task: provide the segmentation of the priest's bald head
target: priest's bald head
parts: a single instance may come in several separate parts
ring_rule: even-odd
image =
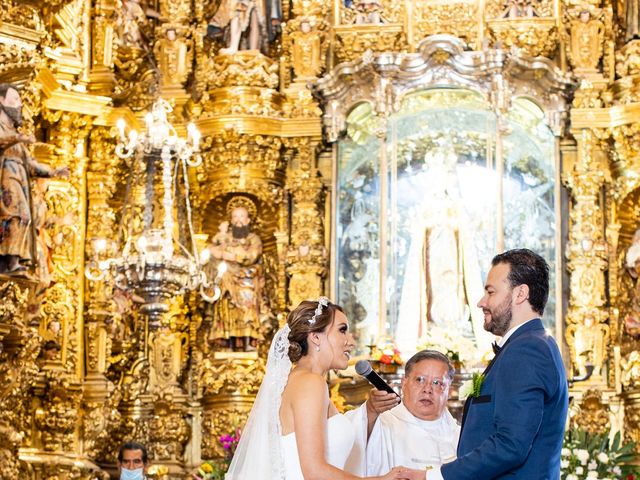
[[[410,358],[405,365],[405,376],[402,382],[402,401],[407,410],[414,416],[422,420],[436,420],[441,417],[446,408],[450,386],[454,375],[454,369],[448,357],[440,352],[433,350],[422,350]]]

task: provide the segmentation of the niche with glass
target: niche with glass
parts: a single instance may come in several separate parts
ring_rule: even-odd
[[[551,266],[551,293],[543,319],[550,332],[555,335],[558,302],[556,280],[558,237],[558,175],[556,138],[545,122],[544,111],[531,99],[524,97],[512,99],[510,109],[499,118],[483,96],[471,90],[456,88],[430,88],[405,96],[400,110],[384,119],[375,115],[370,103],[359,103],[347,116],[347,133],[337,144],[336,201],[334,206],[335,266],[334,296],[346,309],[361,352],[388,337],[394,341],[405,356],[435,342],[445,343],[466,362],[476,361],[489,349],[494,337],[483,330],[483,312],[477,307],[493,255],[505,249],[527,247],[543,255]]]

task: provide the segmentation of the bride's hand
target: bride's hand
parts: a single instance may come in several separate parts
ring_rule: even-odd
[[[404,467],[394,467],[389,473],[380,479],[387,480],[425,480],[426,476],[426,472],[422,470],[417,470],[411,469]]]

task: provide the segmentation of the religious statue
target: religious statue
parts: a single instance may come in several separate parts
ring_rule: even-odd
[[[164,37],[157,41],[154,47],[154,52],[158,66],[161,72],[161,87],[181,87],[186,81],[191,69],[191,64],[193,53],[190,43],[183,38],[178,36],[176,28],[170,27],[166,29]]]
[[[292,46],[292,58],[293,68],[296,80],[308,80],[316,78],[322,71],[323,66],[322,55],[322,43],[324,35],[320,30],[314,30],[309,19],[303,19],[300,24],[299,30],[291,34]]]
[[[122,14],[119,21],[120,33],[120,40],[123,45],[128,46],[141,48],[143,45],[143,36],[141,30],[141,25],[147,21],[145,12],[141,5],[139,0],[124,0],[122,4],[123,8]]]
[[[598,65],[603,53],[603,43],[605,28],[603,21],[592,14],[590,10],[585,9],[578,12],[572,19],[570,23],[570,31],[569,58],[574,67],[577,71],[581,71],[597,72]]]
[[[36,215],[30,181],[31,177],[66,177],[70,173],[67,167],[54,169],[38,162],[31,156],[25,145],[35,143],[35,138],[20,133],[17,129],[22,123],[22,102],[17,89],[9,84],[0,84],[0,266],[0,273],[16,273],[26,270],[25,264],[33,264],[37,259],[37,248]]]
[[[356,12],[355,24],[378,24],[382,23],[380,12],[382,9],[382,3],[378,0],[355,0],[353,6]]]
[[[456,166],[458,157],[453,147],[437,146],[425,154],[425,163],[428,167],[425,176],[425,187],[430,193],[430,201],[417,211],[412,224],[398,313],[398,325],[396,331],[396,341],[402,352],[415,351],[416,341],[426,336],[429,329],[435,326],[455,332],[474,341],[480,352],[489,350],[491,337],[483,328],[484,321],[482,312],[475,304],[483,296],[483,278],[473,236],[459,189],[459,182]]]
[[[52,275],[53,265],[51,253],[53,243],[51,238],[47,231],[47,227],[51,224],[52,218],[47,219],[47,207],[45,199],[45,195],[48,187],[47,178],[38,178],[34,184],[32,199],[33,201],[33,220],[36,236],[37,269],[38,287],[38,293],[43,293],[50,285],[52,281]]]
[[[640,39],[640,0],[627,0],[624,2],[625,18],[625,41],[627,42],[636,39]]]
[[[212,39],[223,38],[227,48],[221,49],[220,54],[233,54],[240,50],[258,50],[265,54],[268,49],[268,44],[274,40],[279,31],[282,18],[282,13],[280,0],[223,0],[209,24],[207,31],[207,36]]]
[[[635,233],[630,246],[626,254],[625,262],[625,266],[628,272],[635,281],[635,286],[633,296],[631,303],[631,311],[626,316],[624,320],[625,331],[630,335],[634,337],[640,336],[640,282],[637,280],[640,275],[640,228]]]
[[[607,343],[609,335],[609,326],[599,322],[595,316],[591,314],[586,314],[581,325],[570,325],[567,329],[567,337],[573,337],[575,353],[574,357],[575,363],[575,367],[580,377],[586,377],[588,372],[587,367],[593,365],[592,377],[598,377],[602,375],[602,370],[607,353]]]
[[[263,298],[263,291],[265,279],[262,261],[262,242],[258,235],[251,231],[249,210],[244,206],[239,204],[231,210],[231,222],[222,222],[209,248],[213,260],[211,265],[218,273],[221,295],[214,308],[214,329],[212,333],[217,346],[247,351],[256,349],[257,340],[262,338],[261,330],[262,324],[270,315]]]
[[[505,18],[513,19],[518,18],[530,18],[537,17],[538,15],[533,5],[533,0],[508,0],[506,8],[502,16]]]

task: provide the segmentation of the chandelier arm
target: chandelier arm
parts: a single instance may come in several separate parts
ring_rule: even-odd
[[[120,217],[118,225],[118,244],[124,243],[124,221],[126,214],[127,210],[131,208],[129,201],[130,193],[131,189],[132,179],[135,173],[133,166],[135,159],[135,155],[131,162],[131,168],[129,173],[127,176],[127,180],[125,188],[125,193],[124,197],[123,206]]]
[[[178,161],[182,164],[183,176],[185,188],[185,201],[187,217],[187,221],[191,242],[191,246],[194,253],[194,257],[197,265],[200,267],[200,261],[199,254],[193,230],[192,217],[192,213],[190,201],[190,187],[189,183],[188,174],[187,164],[185,160],[179,159]]]

